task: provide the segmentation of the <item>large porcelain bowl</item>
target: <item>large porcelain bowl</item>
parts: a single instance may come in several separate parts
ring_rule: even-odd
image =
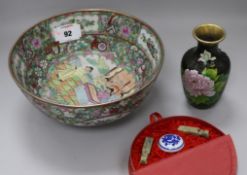
[[[42,21],[29,29],[20,37],[14,46],[10,54],[9,61],[9,65],[11,73],[16,83],[28,99],[38,108],[49,116],[63,123],[80,126],[91,126],[105,124],[122,118],[128,114],[139,105],[149,91],[151,86],[159,74],[163,61],[163,47],[161,41],[156,33],[150,26],[138,19],[115,11],[98,9],[90,9],[88,10],[81,10],[58,15]]]

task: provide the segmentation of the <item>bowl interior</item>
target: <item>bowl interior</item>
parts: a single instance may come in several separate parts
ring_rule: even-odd
[[[31,95],[57,104],[78,106],[107,103],[118,100],[135,93],[143,87],[152,82],[158,74],[162,64],[163,54],[162,47],[159,39],[155,32],[147,25],[135,18],[131,17],[115,12],[103,10],[90,10],[73,12],[53,17],[43,21],[31,28],[22,35],[15,45],[10,55],[10,66],[11,72],[18,85],[25,91]]]

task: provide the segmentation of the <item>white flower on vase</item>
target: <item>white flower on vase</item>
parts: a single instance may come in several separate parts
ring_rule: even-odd
[[[198,61],[203,62],[204,65],[207,65],[208,61],[212,61],[216,60],[216,57],[212,57],[211,53],[206,50],[204,50],[204,52],[200,54],[200,59],[199,57]]]

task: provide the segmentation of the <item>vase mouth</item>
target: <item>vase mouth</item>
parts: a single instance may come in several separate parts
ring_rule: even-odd
[[[216,24],[206,23],[205,24],[201,24],[195,27],[193,31],[193,37],[200,43],[208,45],[214,45],[219,43],[225,39],[225,30],[220,26]]]

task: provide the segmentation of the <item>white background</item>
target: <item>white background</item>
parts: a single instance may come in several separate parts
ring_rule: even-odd
[[[128,170],[127,166],[130,147],[133,139],[142,128],[148,124],[148,115],[154,111],[158,111],[166,116],[183,114],[197,116],[212,123],[227,133],[231,134],[234,140],[238,155],[239,163],[239,175],[247,175],[247,162],[247,141],[246,137],[247,127],[246,84],[247,46],[247,1],[241,0],[173,0],[169,1],[143,0],[124,0],[120,1],[106,0],[17,0],[0,0],[0,110],[0,175],[97,175],[128,175]],[[32,25],[43,19],[59,13],[89,7],[110,8],[123,11],[136,16],[142,19],[154,27],[160,35],[165,45],[165,61],[163,69],[150,95],[139,109],[127,118],[107,126],[95,128],[78,128],[65,126],[45,116],[33,107],[25,98],[18,89],[11,78],[8,69],[7,62],[9,50],[22,32]],[[188,105],[183,94],[180,76],[180,66],[181,58],[185,51],[196,44],[191,35],[192,27],[205,22],[212,22],[222,25],[227,31],[226,40],[220,45],[223,50],[227,52],[232,62],[232,69],[229,82],[221,100],[216,106],[208,110],[198,110]]]

